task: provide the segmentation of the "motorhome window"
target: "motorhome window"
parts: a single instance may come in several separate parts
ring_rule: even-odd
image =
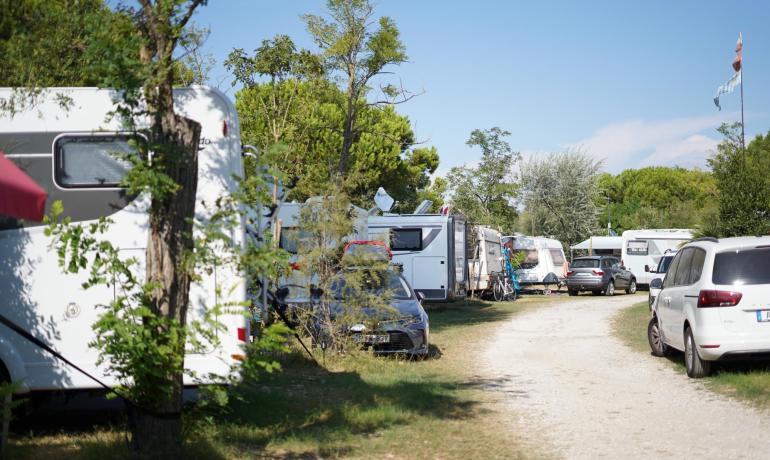
[[[421,227],[416,229],[392,229],[391,234],[391,249],[395,251],[404,250],[422,250],[422,231]]]
[[[59,137],[56,141],[54,147],[55,163],[55,178],[58,185],[65,188],[85,188],[118,187],[131,166],[130,162],[124,157],[128,155],[136,155],[137,151],[135,146],[128,136],[95,136],[80,135]]]
[[[554,265],[560,265],[564,263],[564,255],[562,250],[560,249],[549,249],[550,254]]]
[[[533,268],[537,266],[539,262],[538,251],[537,249],[516,249],[515,252],[516,256],[520,258],[523,257],[520,267],[524,269],[529,269]]]
[[[633,241],[628,241],[627,246],[627,251],[628,255],[648,255],[649,249],[648,241],[644,240],[631,240]]]

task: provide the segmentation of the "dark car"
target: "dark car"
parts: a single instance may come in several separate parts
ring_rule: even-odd
[[[608,296],[614,295],[617,289],[623,289],[629,294],[635,293],[637,288],[636,280],[633,274],[623,266],[617,258],[609,256],[591,256],[577,258],[573,260],[567,273],[567,286],[569,295],[573,296],[582,291],[590,291],[596,295],[603,293]]]
[[[369,294],[387,296],[387,308],[372,308],[367,305],[351,304],[350,296],[346,295],[347,286],[345,273],[332,284],[332,290],[328,305],[328,316],[333,322],[344,323],[336,320],[345,311],[352,311],[359,315],[358,320],[341,324],[331,325],[338,331],[344,327],[344,333],[365,347],[371,347],[376,354],[404,354],[425,356],[428,352],[429,318],[422,305],[422,296],[416,293],[397,268],[366,273],[367,277],[377,278],[377,282],[365,288]],[[319,330],[328,330],[329,326],[319,325]]]

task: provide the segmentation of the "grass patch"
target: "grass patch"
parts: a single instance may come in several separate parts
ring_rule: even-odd
[[[712,375],[703,380],[709,389],[750,403],[761,408],[770,408],[770,363],[764,362],[751,362],[747,363],[730,363],[714,365]],[[647,340],[647,326],[650,316],[648,305],[645,301],[620,311],[612,320],[612,327],[614,334],[630,347],[635,350],[649,355],[650,349]],[[669,356],[665,359],[680,373],[685,374],[683,354],[673,349]]]
[[[521,458],[541,455],[530,451],[508,429],[501,429],[502,419],[494,404],[497,395],[488,391],[488,382],[475,374],[475,360],[497,323],[548,302],[567,300],[567,296],[529,296],[515,302],[495,303],[479,301],[431,305],[429,310],[433,356],[423,361],[368,356],[342,357],[326,356],[325,366],[318,366],[298,351],[282,358],[283,371],[262,376],[259,381],[245,382],[233,390],[229,410],[186,447],[190,458],[441,458]],[[103,426],[71,433],[59,433],[47,436],[25,436],[14,440],[11,453],[14,458],[115,458],[128,457],[123,430]]]

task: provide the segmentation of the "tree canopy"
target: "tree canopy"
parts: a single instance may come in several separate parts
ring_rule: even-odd
[[[464,166],[452,168],[446,177],[451,195],[451,202],[454,209],[466,216],[470,223],[488,225],[509,232],[513,230],[517,214],[514,202],[518,188],[513,170],[520,154],[513,152],[505,138],[511,134],[497,126],[487,130],[473,130],[466,144],[472,147],[479,147],[483,153],[477,166]]]

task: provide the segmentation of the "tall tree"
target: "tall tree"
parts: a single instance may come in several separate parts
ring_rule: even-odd
[[[568,151],[541,158],[532,157],[521,166],[521,183],[526,209],[540,233],[555,237],[568,247],[591,235],[596,229],[598,208],[597,203],[599,195],[598,180],[602,163],[579,151]]]
[[[377,21],[378,29],[371,29],[374,6],[367,0],[326,0],[330,20],[316,15],[304,15],[303,18],[311,35],[321,50],[328,69],[333,73],[340,73],[344,81],[345,100],[341,150],[337,172],[344,174],[348,172],[352,147],[360,132],[358,121],[359,114],[367,106],[374,106],[404,102],[412,97],[406,92],[392,85],[380,86],[386,100],[367,102],[366,98],[371,80],[382,74],[387,66],[400,64],[407,60],[404,46],[400,40],[399,32],[393,20],[388,17],[382,17]]]
[[[452,168],[447,176],[448,187],[451,194],[451,202],[455,209],[464,214],[470,222],[498,227],[504,232],[512,232],[517,216],[517,212],[514,201],[517,196],[518,187],[514,173],[514,166],[520,158],[519,154],[513,151],[505,138],[511,134],[497,126],[487,130],[473,130],[466,144],[470,147],[480,147],[482,154],[481,159],[476,167],[465,166]]]
[[[740,124],[736,123],[729,125],[722,125],[718,130],[725,138],[718,146],[716,154],[709,160],[719,191],[719,203],[718,224],[710,227],[715,227],[720,236],[766,235],[770,230],[770,179],[767,173],[770,169],[770,133],[764,136],[760,135],[754,138],[744,150],[742,146]]]
[[[299,82],[290,107],[281,110],[287,122],[282,129],[280,147],[274,147],[273,127],[270,114],[264,112],[271,106],[262,101],[270,101],[273,88],[269,83],[258,83],[240,90],[236,95],[236,106],[242,121],[242,138],[244,143],[267,146],[267,154],[272,166],[285,174],[291,182],[296,178],[296,185],[290,192],[290,198],[302,201],[319,193],[336,176],[345,115],[342,102],[345,96],[333,83],[323,80]],[[368,206],[378,187],[383,186],[401,205],[401,210],[410,209],[418,202],[417,194],[429,186],[429,177],[438,167],[439,157],[434,147],[413,147],[415,138],[408,118],[397,113],[393,107],[376,107],[366,106],[358,114],[360,134],[351,147],[348,194],[355,204]]]

